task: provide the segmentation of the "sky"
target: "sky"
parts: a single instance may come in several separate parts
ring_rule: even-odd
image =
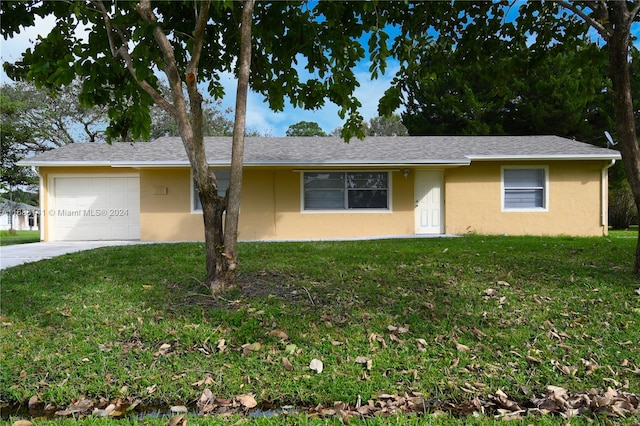
[[[249,94],[247,105],[247,131],[256,131],[263,136],[285,136],[286,131],[290,125],[303,121],[317,122],[327,134],[344,124],[338,115],[338,107],[328,102],[321,110],[309,111],[296,108],[288,104],[282,112],[274,112],[270,110],[268,105],[259,94],[253,92]],[[356,97],[362,104],[360,112],[366,121],[378,115],[377,111],[378,101],[390,84],[396,69],[390,64],[385,75],[381,76],[378,80],[371,81],[367,63],[362,63],[356,70],[357,75],[360,86],[355,93]],[[54,25],[54,19],[44,19],[37,18],[37,25],[7,41],[3,40],[0,44],[0,62],[14,62],[20,59],[22,53],[28,48],[34,45],[38,34],[46,34]],[[221,83],[225,89],[225,96],[222,100],[222,110],[235,107],[236,80],[231,74],[222,75]],[[0,83],[10,83],[11,81],[4,72],[0,69]]]

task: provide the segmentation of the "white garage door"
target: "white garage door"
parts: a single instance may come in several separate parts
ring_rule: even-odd
[[[48,215],[51,228],[50,239],[58,241],[91,240],[135,240],[140,238],[140,199],[139,176],[81,177],[52,177],[50,183],[51,193]]]

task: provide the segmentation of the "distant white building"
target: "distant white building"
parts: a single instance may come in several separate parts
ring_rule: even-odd
[[[39,230],[39,208],[28,204],[11,201],[4,198],[0,198],[0,230],[8,230],[12,229],[17,230]]]

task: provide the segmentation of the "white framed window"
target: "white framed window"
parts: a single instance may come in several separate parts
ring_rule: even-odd
[[[229,186],[230,182],[230,169],[214,169],[213,171],[216,177],[218,186],[218,196],[224,197]],[[192,212],[201,213],[202,211],[202,207],[198,193],[192,177],[191,182],[191,200]]]
[[[548,211],[548,169],[546,166],[514,167],[504,166],[502,169],[502,211]]]
[[[302,189],[303,211],[371,211],[390,210],[390,177],[388,172],[372,171],[346,172],[338,171],[311,171],[302,173]]]

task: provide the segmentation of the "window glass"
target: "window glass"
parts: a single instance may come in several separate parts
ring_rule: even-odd
[[[305,209],[315,210],[336,209],[344,209],[345,178],[344,173],[329,172],[327,173],[313,173],[304,173],[304,201]]]
[[[538,168],[536,169],[504,169],[503,173],[504,179],[504,209],[522,209],[545,208],[545,169]]]
[[[304,210],[333,210],[356,209],[388,209],[388,172],[304,172]]]

